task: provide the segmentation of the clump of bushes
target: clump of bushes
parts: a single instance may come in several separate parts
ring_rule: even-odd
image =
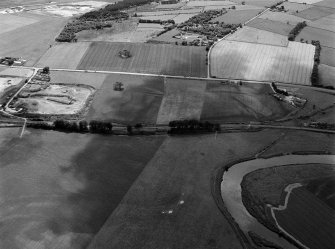
[[[85,30],[95,29],[97,30],[109,27],[112,27],[112,21],[122,19],[126,19],[129,17],[127,13],[121,11],[128,8],[150,3],[153,0],[124,0],[114,4],[110,4],[101,9],[88,12],[84,14],[65,25],[65,26],[59,35],[56,39],[56,41],[61,42],[69,42],[76,41],[76,33]]]
[[[312,40],[312,46],[313,44],[316,48],[315,47],[314,63],[312,72],[311,77],[311,82],[313,86],[315,86],[319,85],[319,78],[318,67],[320,63],[320,59],[321,45],[319,41]]]
[[[296,36],[300,33],[303,28],[307,26],[307,24],[304,20],[303,22],[299,22],[290,32],[288,38],[288,40],[293,41],[294,41]]]
[[[172,134],[187,134],[196,133],[209,132],[213,132],[220,131],[220,125],[218,124],[214,124],[207,121],[205,122],[201,122],[197,120],[181,120],[179,121],[173,121],[169,122],[169,126],[170,128],[169,133]]]
[[[226,24],[222,22],[217,21],[215,22],[211,22],[212,19],[227,12],[223,9],[221,10],[209,10],[192,17],[183,23],[178,25],[179,29],[184,31],[197,33],[198,34],[205,35],[208,39],[213,40],[217,38],[221,38],[235,30],[241,25],[239,24]]]

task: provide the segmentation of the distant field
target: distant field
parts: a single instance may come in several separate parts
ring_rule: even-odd
[[[280,102],[270,95],[273,91],[269,85],[257,84],[244,84],[241,86],[216,83],[212,83],[208,82],[205,94],[204,102],[200,120],[204,120],[218,122],[238,122],[259,121],[274,120],[282,118],[289,114],[291,112],[295,110],[295,108],[283,102]]]
[[[153,41],[157,41],[167,43],[175,43],[177,41],[179,44],[181,41],[182,40],[178,39],[172,37],[181,33],[180,32],[177,28],[173,29],[159,36],[152,39]]]
[[[178,24],[182,23],[186,21],[192,17],[198,14],[196,13],[192,13],[194,14],[180,14],[174,17],[173,20],[174,20],[176,24]]]
[[[7,32],[0,35],[0,54],[3,56],[9,56],[22,57],[27,60],[27,66],[31,66],[35,64],[38,59],[45,53],[51,44],[54,44],[54,40],[65,24],[67,19],[53,17],[43,16],[41,21]]]
[[[229,1],[209,1],[195,0],[193,1],[189,1],[186,6],[189,7],[198,7],[215,6],[227,6],[227,8],[231,6],[236,5],[236,3]]]
[[[310,85],[310,77],[312,70],[315,47],[313,45],[294,42],[289,42],[288,47],[273,46],[269,45],[257,44],[223,40],[217,44],[212,50],[210,57],[211,75],[220,78],[247,79],[249,80],[272,81],[276,81],[297,84]]]
[[[57,71],[52,71],[51,69],[50,73],[51,81],[49,82],[53,83],[57,83],[78,84],[82,84],[89,85],[99,90],[108,74],[96,73],[77,72]]]
[[[280,5],[278,6],[284,6],[285,10],[289,11],[286,13],[291,14],[297,13],[295,12],[297,11],[299,12],[309,8],[313,7],[313,5],[293,3],[294,2],[286,2],[286,1],[284,2]]]
[[[162,143],[164,137],[141,137],[135,138],[117,136],[113,137],[90,134],[66,133],[28,129],[20,140],[18,129],[13,130],[0,128],[0,133],[2,138],[0,142],[0,175],[1,197],[0,218],[3,226],[0,231],[0,242],[1,248],[21,249],[30,245],[34,248],[48,249],[52,248],[73,249],[84,249],[120,202],[125,194]]]
[[[289,0],[289,2],[292,2],[302,4],[314,4],[319,2],[323,0]]]
[[[76,69],[81,60],[81,59],[88,49],[91,43],[87,42],[82,42],[80,43],[69,43],[57,44],[48,50],[38,62],[35,66],[40,67],[48,66],[52,69]]]
[[[265,19],[260,18],[256,18],[247,24],[247,26],[253,27],[259,29],[265,30],[271,32],[287,36],[289,33],[294,27],[294,25],[290,25],[286,23],[279,22]]]
[[[206,52],[203,47],[186,47],[161,44],[154,45],[150,44],[136,43],[119,43],[93,42],[78,67],[78,69],[103,70],[144,73],[165,74],[187,76],[192,76],[205,77],[207,73],[205,61]],[[130,52],[132,56],[126,59],[119,57],[118,53],[126,48]]]
[[[226,40],[236,41],[247,42],[263,44],[272,45],[283,46],[287,46],[288,44],[288,40],[286,36],[278,34],[263,30],[258,29],[251,27],[245,26],[241,29],[240,29],[231,35],[226,38]]]
[[[0,34],[2,34],[12,30],[34,23],[38,21],[37,19],[23,17],[9,14],[0,14]]]
[[[281,1],[279,0],[233,0],[231,1],[239,4],[242,4],[242,2],[245,2],[246,5],[250,5],[262,7],[269,7]]]
[[[296,239],[303,243],[303,244],[309,248],[313,248],[332,249],[335,243],[335,238],[333,232],[335,229],[335,211],[326,205],[311,193],[301,186],[292,190],[288,200],[288,205],[286,209],[281,211],[275,211],[274,213],[277,221],[282,228]]]
[[[322,0],[324,1],[320,1],[314,4],[316,6],[320,6],[324,7],[335,8],[335,2],[332,0]]]
[[[306,19],[314,21],[327,16],[335,13],[335,10],[330,8],[320,7],[315,6],[310,8],[309,8],[300,12],[296,14],[295,15]]]
[[[275,12],[270,11],[266,12],[260,16],[259,17],[259,18],[266,19],[270,20],[284,23],[288,24],[295,25],[300,22],[307,21],[306,19],[293,15],[281,12]]]
[[[229,10],[228,13],[222,15],[212,20],[213,22],[217,21],[222,22],[229,24],[237,24],[241,23],[242,24],[254,17],[258,15],[262,10],[263,9],[253,9],[249,10]]]
[[[91,120],[98,120],[111,121],[128,124],[132,124],[134,125],[138,123],[155,124],[163,96],[164,92],[164,87],[163,78],[157,77],[150,77],[130,75],[122,75],[110,74],[105,80],[99,91],[97,93],[87,115],[86,119]],[[124,91],[114,91],[114,82],[122,82],[124,86]]]
[[[323,46],[324,46],[332,48],[335,48],[335,37],[334,33],[329,31],[311,27],[305,27],[299,34],[296,38],[297,42],[298,40],[299,42],[302,37],[306,42],[306,39],[309,43],[313,40],[319,40],[323,48]]]
[[[335,32],[335,14],[333,14],[319,19],[313,22],[308,22],[308,25],[312,27],[328,30],[334,32]]]
[[[158,114],[157,120],[157,124],[167,124],[171,121],[176,120],[195,119],[199,121],[204,100],[205,89],[206,87],[206,82],[202,81],[173,79],[167,79],[164,85],[165,93]]]

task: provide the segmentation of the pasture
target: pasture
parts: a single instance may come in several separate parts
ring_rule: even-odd
[[[62,18],[47,16],[40,16],[41,20],[37,22],[16,29],[5,33],[0,34],[0,54],[4,56],[21,57],[27,60],[26,66],[30,66],[34,65],[39,58],[45,53],[51,44],[54,44],[54,40],[65,24],[67,19]]]
[[[265,158],[280,154],[288,154],[294,151],[301,151],[299,152],[306,151],[311,151],[323,153],[327,151],[331,153],[331,154],[335,154],[335,144],[333,143],[334,135],[318,133],[307,132],[301,131],[285,131],[284,136],[276,143],[265,151],[261,156]],[[314,115],[313,119],[318,120]],[[313,140],[313,143],[309,142]]]
[[[311,27],[306,26],[297,36],[295,40],[300,41],[300,39],[304,39],[304,40],[309,42],[309,44],[312,40],[316,40],[320,41],[322,47],[326,47],[335,48],[335,38],[334,33],[329,31]]]
[[[217,168],[237,159],[253,156],[275,137],[278,131],[266,131],[257,132],[218,134],[215,138],[214,134],[197,136],[168,137],[125,196],[123,200],[106,222],[87,249],[103,249],[107,244],[110,248],[137,249],[178,248],[191,248],[195,249],[214,248],[231,248],[238,249],[242,248],[233,230],[218,208],[212,195],[213,173]]]
[[[160,107],[157,118],[157,124],[167,124],[171,121],[176,120],[195,119],[199,121],[204,100],[205,89],[206,87],[206,82],[202,81],[189,80],[179,79],[172,79],[168,78],[165,80],[164,87],[165,91],[161,106]]]
[[[207,70],[205,62],[206,54],[205,48],[199,47],[186,47],[163,44],[159,44],[155,45],[151,44],[131,43],[119,43],[93,42],[79,64],[78,69],[100,70],[144,73],[176,75],[181,76],[189,76],[206,77],[207,73]],[[123,50],[127,50],[131,53],[131,58],[122,58],[117,54]]]
[[[210,68],[211,76],[214,76],[218,78],[225,78],[242,79],[262,81],[276,81],[297,84],[310,85],[310,77],[314,62],[314,56],[315,46],[308,44],[304,44],[296,42],[289,42],[287,47],[274,46],[223,40],[214,46],[210,55]]]
[[[309,248],[315,248],[332,249],[335,243],[335,238],[332,233],[335,229],[335,211],[326,205],[311,193],[301,186],[292,190],[289,197],[286,210],[274,211],[274,216],[281,227],[287,232],[302,243]]]
[[[320,57],[321,59],[321,63],[330,66],[335,67],[335,50],[334,48],[322,47],[321,51],[321,55]]]
[[[102,120],[134,125],[138,123],[152,124],[156,124],[157,115],[160,107],[164,92],[164,87],[163,78],[159,77],[149,77],[134,75],[127,75],[109,74],[106,78],[103,84],[97,92],[86,117],[87,120]],[[123,83],[124,91],[114,91],[114,85],[117,81]]]
[[[289,32],[294,28],[294,25],[291,25],[289,24],[276,21],[273,21],[268,19],[256,18],[247,24],[247,26],[253,27],[259,29],[275,33],[282,35],[288,36]]]
[[[1,75],[12,76],[26,78],[30,77],[32,76],[34,71],[32,69],[24,68],[16,67],[18,68],[7,67],[0,73]]]
[[[243,24],[247,21],[256,16],[263,10],[261,9],[253,9],[249,10],[230,10],[226,13],[220,16],[213,19],[212,20],[213,22],[220,21],[218,22],[223,22],[227,24]]]
[[[48,249],[52,248],[73,249],[84,249],[99,230],[116,207],[142,170],[152,157],[163,141],[164,137],[142,137],[134,138],[117,136],[113,137],[90,134],[66,133],[28,129],[22,138],[19,138],[18,129],[1,129],[0,152],[1,156],[0,165],[0,173],[1,199],[0,216],[3,226],[0,232],[0,248],[22,249],[22,247],[28,248],[32,244],[35,248]]]
[[[335,88],[335,67],[332,67],[324,64],[320,64],[319,67],[319,72],[320,84],[324,85],[325,86],[334,86]]]
[[[34,66],[39,67],[43,67],[48,66],[52,69],[76,69],[81,60],[81,59],[88,49],[91,43],[85,42],[80,42],[78,43],[63,43],[57,44],[51,47]]]
[[[273,91],[269,85],[257,84],[244,84],[240,86],[236,84],[221,84],[218,82],[208,82],[207,84],[206,91],[203,98],[203,106],[201,116],[201,120],[205,121],[220,122],[239,122],[262,121],[276,120],[284,117],[296,109],[289,104],[279,101],[270,95]]]
[[[315,6],[310,8],[309,8],[300,12],[296,14],[295,15],[299,17],[313,21],[317,20],[324,17],[328,16],[335,13],[335,10],[330,8],[320,7]]]
[[[267,31],[254,28],[246,26],[245,26],[241,29],[240,29],[227,37],[226,40],[234,41],[247,42],[263,44],[281,46],[285,46],[285,48],[288,44],[288,40],[286,36],[274,33]]]

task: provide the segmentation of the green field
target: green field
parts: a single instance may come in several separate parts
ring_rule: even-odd
[[[112,74],[107,76],[103,84],[97,92],[86,118],[89,120],[98,120],[113,121],[121,123],[130,124],[144,123],[151,124],[155,124],[156,122],[158,111],[160,107],[164,92],[163,78],[159,77],[150,77],[130,75],[124,75]],[[114,82],[122,82],[124,86],[124,91],[114,91]]]
[[[220,16],[212,20],[213,22],[217,21],[222,22],[229,24],[242,24],[254,17],[258,15],[262,10],[263,9],[253,9],[249,10],[229,10],[227,13]]]
[[[205,48],[199,47],[188,47],[163,44],[157,44],[157,45],[142,43],[119,43],[97,42],[93,42],[79,64],[78,69],[101,70],[144,73],[177,75],[184,76],[191,76],[206,77],[207,71],[205,60],[206,53]],[[121,58],[118,53],[124,49],[128,50],[131,54],[131,58]]]
[[[264,146],[276,137],[277,131],[261,131],[263,132],[231,133],[212,135],[173,137],[167,138],[153,158],[140,175],[118,207],[109,218],[88,248],[93,249],[118,248],[129,249],[186,248],[198,249],[211,248],[230,248],[235,249],[242,248],[233,230],[216,205],[211,192],[214,171],[229,162],[242,158],[251,156],[258,152]]]
[[[23,137],[19,138],[19,129],[12,128],[8,129],[0,128],[0,156],[0,179],[1,197],[0,216],[1,221],[0,238],[0,247],[15,249],[30,248],[29,245],[39,248],[83,249],[100,229],[108,217],[117,206],[134,181],[160,145],[165,137],[114,137],[88,134],[72,133],[68,134],[51,131],[31,130],[26,131]]]

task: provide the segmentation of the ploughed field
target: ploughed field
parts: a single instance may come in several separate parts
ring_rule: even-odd
[[[214,46],[210,55],[210,72],[212,77],[223,78],[241,79],[261,81],[277,81],[286,83],[290,83],[306,85],[310,85],[310,78],[314,62],[314,54],[315,48],[313,45],[294,42],[289,42],[287,47],[258,44],[223,40]]]
[[[151,44],[131,43],[119,43],[97,42],[93,42],[79,64],[78,69],[114,71],[131,72],[144,73],[163,74],[183,76],[207,77],[206,56],[206,52],[204,47],[185,47],[163,44],[159,44],[155,45]],[[127,50],[131,53],[131,58],[121,58],[119,55],[119,51]]]
[[[51,131],[33,130],[27,130],[22,138],[19,138],[19,129],[13,128],[6,129],[2,128],[0,132],[0,181],[1,195],[0,218],[1,222],[0,237],[0,248],[20,249],[25,248],[35,248],[48,249],[52,248],[73,249],[84,249],[108,218],[162,142],[163,137],[145,137],[135,138],[115,136],[115,137],[87,134],[70,133],[68,134]]]

